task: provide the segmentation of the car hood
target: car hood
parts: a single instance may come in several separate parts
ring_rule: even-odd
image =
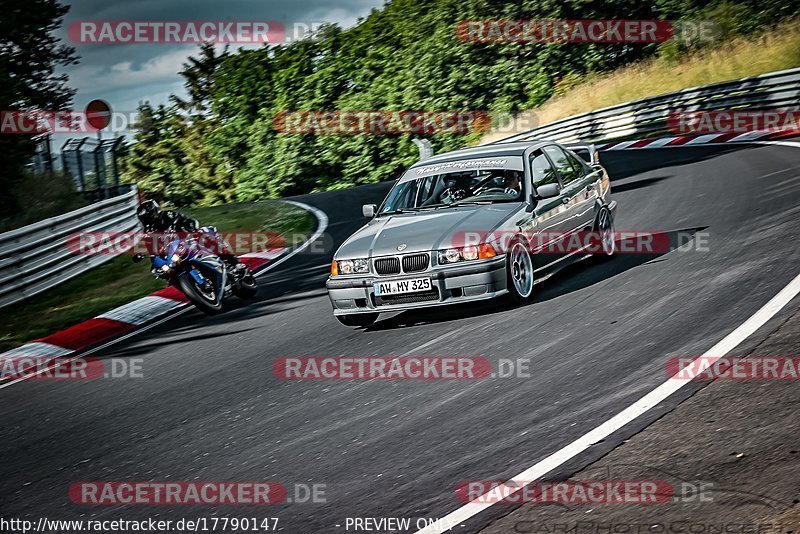
[[[482,235],[496,230],[510,219],[521,208],[519,202],[488,205],[464,206],[411,213],[377,217],[356,232],[344,242],[335,255],[336,259],[360,258],[435,250],[451,247],[454,242],[463,245],[465,232],[478,232]],[[397,249],[405,244],[402,252]]]

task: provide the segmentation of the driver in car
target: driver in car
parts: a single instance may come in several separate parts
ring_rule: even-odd
[[[521,179],[520,172],[515,170],[507,170],[503,173],[505,174],[504,183],[505,193],[512,196],[516,198],[520,195],[521,189],[520,185],[521,183]]]

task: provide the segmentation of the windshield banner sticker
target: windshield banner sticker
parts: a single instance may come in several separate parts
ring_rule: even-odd
[[[423,176],[463,170],[468,170],[486,168],[522,170],[522,159],[518,157],[510,158],[478,159],[445,162],[433,165],[429,165],[416,168],[409,170],[405,177],[411,179]]]

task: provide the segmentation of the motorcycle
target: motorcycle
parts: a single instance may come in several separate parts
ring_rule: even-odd
[[[253,298],[258,290],[253,273],[246,266],[242,269],[233,269],[214,252],[202,246],[198,236],[190,234],[183,236],[176,234],[168,237],[165,253],[151,255],[151,272],[158,278],[166,280],[169,284],[178,288],[200,310],[209,315],[221,312],[223,307],[223,300],[234,294],[243,300]],[[199,235],[217,235],[216,227],[203,227]],[[133,257],[134,262],[141,262],[145,256],[138,254]]]

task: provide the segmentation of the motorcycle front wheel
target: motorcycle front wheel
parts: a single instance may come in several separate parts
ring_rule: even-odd
[[[187,273],[181,273],[177,279],[177,286],[199,310],[209,315],[220,313],[222,310],[222,303],[220,298],[218,303],[217,301],[216,289],[205,291],[197,285],[193,278]]]

